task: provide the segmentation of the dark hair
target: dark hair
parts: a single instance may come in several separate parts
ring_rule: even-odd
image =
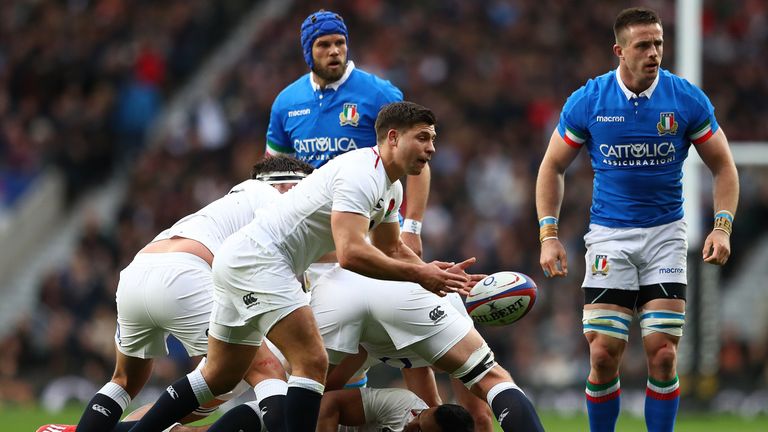
[[[314,169],[312,166],[307,163],[290,156],[285,156],[279,155],[277,156],[265,156],[252,167],[251,174],[251,179],[256,179],[258,175],[276,172],[288,172],[303,173],[307,175],[311,174]]]
[[[406,101],[389,103],[380,109],[376,119],[375,126],[377,141],[385,139],[388,131],[394,129],[401,131],[408,129],[417,124],[424,123],[428,125],[436,125],[436,118],[433,112],[427,108],[415,103]]]
[[[435,421],[440,427],[443,432],[474,432],[474,420],[468,411],[462,406],[454,404],[444,404],[437,407],[434,414]]]
[[[619,33],[633,25],[657,24],[661,25],[661,21],[657,13],[651,9],[639,7],[634,7],[622,10],[617,17],[614,24],[614,33],[617,43],[619,43]]]

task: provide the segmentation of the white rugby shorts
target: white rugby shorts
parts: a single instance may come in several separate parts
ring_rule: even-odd
[[[590,231],[583,237],[587,250],[585,256],[586,266],[583,287],[639,290],[639,286],[663,283],[678,283],[687,284],[687,245],[686,224],[682,219],[671,223],[649,228],[610,228],[590,223]]]
[[[219,340],[229,343],[258,346],[273,326],[283,318],[300,307],[309,305],[308,297],[304,292],[288,260],[274,245],[264,246],[241,232],[237,232],[226,239],[220,248],[213,262],[214,304],[210,319],[209,334]]]
[[[363,345],[371,357],[395,367],[412,367],[425,366],[437,360],[464,337],[473,326],[458,295],[439,297],[415,283],[372,279],[344,269],[337,266],[319,279],[312,291],[311,305],[327,350],[332,354],[345,353],[350,354],[358,352],[358,345]],[[460,302],[458,311],[452,302]]]
[[[210,266],[202,259],[192,254],[179,252],[175,253],[140,253],[120,274],[116,295],[118,325],[115,340],[118,350],[126,355],[145,359],[168,355],[166,340],[169,334],[173,334],[183,345],[190,356],[204,355],[207,351],[207,331],[212,307],[212,275]]]

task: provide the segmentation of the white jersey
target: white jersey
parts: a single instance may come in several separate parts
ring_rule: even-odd
[[[383,211],[385,220],[397,220],[397,205],[392,202],[392,209],[386,199],[387,193],[393,185],[386,173],[376,148],[365,148],[352,151],[337,157],[315,171],[296,186],[278,199],[276,211],[261,211],[256,219],[242,230],[244,234],[264,246],[275,245],[288,260],[295,273],[300,274],[322,255],[335,249],[332,234],[330,218],[332,211],[357,213],[373,221],[375,215]]]
[[[178,237],[188,238],[200,242],[215,255],[225,238],[238,231],[252,221],[257,210],[266,207],[274,202],[280,195],[277,189],[264,182],[257,180],[246,180],[232,188],[227,195],[214,201],[198,211],[179,220],[173,226],[157,235],[152,242]]]
[[[423,410],[428,408],[427,404],[416,395],[409,390],[393,388],[384,389],[360,388],[365,416],[366,424],[358,427],[350,427],[340,426],[338,430],[351,430],[363,432],[380,432],[385,431],[400,432]]]

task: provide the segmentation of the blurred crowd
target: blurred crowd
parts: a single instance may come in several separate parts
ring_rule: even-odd
[[[35,174],[49,161],[68,169],[71,195],[110,172],[115,160],[127,157],[132,161],[129,194],[112,221],[88,220],[78,246],[65,266],[51,269],[41,283],[38,308],[0,343],[0,400],[33,398],[55,377],[73,374],[101,384],[110,375],[113,362],[114,293],[119,272],[151,237],[183,216],[224,194],[232,184],[247,177],[251,164],[263,154],[270,106],[278,91],[308,70],[301,56],[298,27],[305,16],[319,7],[315,2],[296,0],[286,18],[266,23],[253,40],[246,56],[218,78],[209,94],[197,102],[182,120],[161,131],[158,141],[144,148],[144,132],[165,100],[202,59],[202,54],[231,29],[232,9],[222,11],[219,2],[191,1],[163,2],[97,1],[10,1],[0,6],[0,31],[7,42],[0,46],[0,122],[0,170]],[[349,27],[349,54],[357,66],[390,79],[411,100],[432,108],[438,116],[437,152],[431,163],[433,180],[423,233],[426,259],[479,258],[474,271],[488,273],[504,269],[526,272],[539,282],[539,301],[530,315],[512,327],[482,329],[498,358],[521,384],[537,389],[582,388],[588,366],[587,347],[581,334],[583,236],[588,220],[591,172],[585,157],[568,172],[560,227],[571,261],[569,278],[552,282],[541,275],[533,191],[537,169],[566,97],[590,78],[614,68],[612,22],[625,2],[584,1],[575,12],[570,1],[554,0],[412,1],[338,0],[322,5],[343,15]],[[768,141],[768,62],[768,2],[704,0],[703,87],[715,106],[717,118],[731,140]],[[723,272],[726,280],[749,255],[754,240],[766,232],[763,221],[768,214],[768,170],[742,169],[743,193],[733,239],[733,258]],[[722,348],[723,381],[736,382],[747,390],[768,387],[768,340],[731,340]],[[647,1],[664,19],[666,67],[674,70],[675,2]],[[629,355],[621,376],[627,387],[644,386],[645,366],[641,356]],[[705,196],[701,214],[706,228],[710,223],[711,198]],[[163,365],[184,368],[183,356],[173,349],[177,361]],[[638,350],[640,334],[633,334],[632,350]]]

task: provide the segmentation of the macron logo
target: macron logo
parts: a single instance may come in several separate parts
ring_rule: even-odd
[[[506,416],[509,414],[509,408],[505,408],[499,416],[498,419],[498,423],[501,424]]]
[[[293,117],[302,116],[310,114],[310,108],[304,108],[306,109],[292,110],[288,112],[288,117]]]
[[[172,399],[176,400],[178,398],[178,394],[172,386],[172,385],[167,387],[166,391]]]
[[[599,122],[605,122],[609,123],[618,122],[624,122],[625,120],[624,116],[602,116],[598,115],[597,117],[596,115],[596,121]]]

